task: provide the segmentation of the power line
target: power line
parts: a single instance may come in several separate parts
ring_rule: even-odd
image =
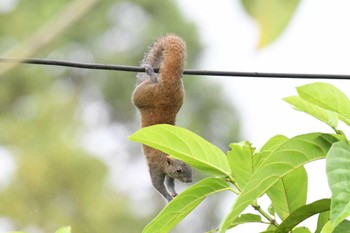
[[[345,80],[350,79],[350,75],[336,74],[314,74],[292,73],[277,73],[255,72],[247,72],[225,71],[198,70],[190,69],[185,69],[183,73],[185,75],[192,75],[215,76],[242,77],[267,78],[283,78],[306,79],[343,79]],[[0,57],[0,62],[7,63],[13,63],[34,64],[38,65],[59,66],[77,68],[87,69],[104,70],[123,71],[132,72],[143,72],[146,70],[142,67],[131,66],[121,65],[103,64],[95,63],[86,63],[65,61],[61,60],[43,59],[34,58],[28,59],[22,59],[8,58]],[[159,71],[159,69],[154,69],[155,73]]]
[[[77,68],[87,69],[106,70],[124,71],[135,72],[144,72],[145,70],[144,68],[132,66],[116,65],[106,64],[88,63],[72,62],[60,60],[44,59],[30,58],[32,59],[22,59],[8,58],[0,57],[0,62],[15,63],[34,64],[38,65],[59,66]]]

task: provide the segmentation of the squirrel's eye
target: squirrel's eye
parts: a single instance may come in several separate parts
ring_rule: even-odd
[[[177,169],[176,172],[178,173],[182,173],[182,170],[181,169]]]

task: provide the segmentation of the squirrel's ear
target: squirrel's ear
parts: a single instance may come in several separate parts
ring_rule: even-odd
[[[168,156],[167,156],[166,160],[168,165],[170,166],[172,161],[171,160]]]

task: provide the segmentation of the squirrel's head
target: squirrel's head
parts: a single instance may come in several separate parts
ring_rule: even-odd
[[[191,167],[182,161],[180,160],[174,159],[167,157],[167,165],[166,172],[168,176],[172,178],[177,179],[183,182],[188,183],[192,182],[192,171]]]

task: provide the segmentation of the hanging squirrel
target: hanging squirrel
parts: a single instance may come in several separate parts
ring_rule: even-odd
[[[176,115],[182,106],[184,95],[184,90],[182,82],[182,76],[186,52],[186,47],[184,41],[176,35],[171,34],[160,38],[153,44],[141,63],[141,66],[145,67],[145,73],[137,73],[137,79],[136,86],[132,95],[132,103],[139,109],[141,116],[141,127],[145,127],[158,124],[175,124]],[[148,163],[149,170],[153,186],[162,194],[169,203],[176,195],[174,178],[184,182],[192,182],[192,172],[191,167],[179,160],[171,158],[166,154],[143,144],[143,151]],[[154,73],[153,68],[159,68],[159,74]]]

